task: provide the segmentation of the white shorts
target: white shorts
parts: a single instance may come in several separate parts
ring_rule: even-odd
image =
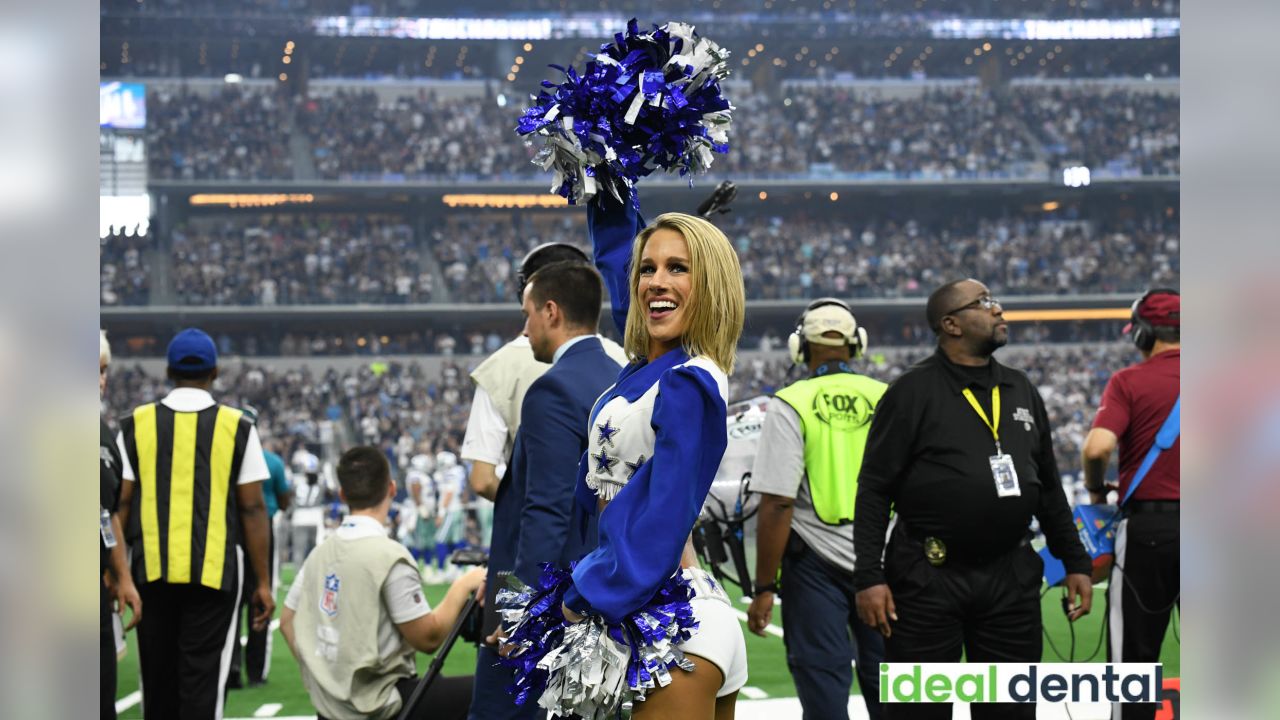
[[[724,697],[740,690],[746,683],[748,675],[747,657],[744,634],[727,594],[706,571],[696,568],[687,568],[682,571],[694,588],[695,594],[691,606],[699,625],[692,638],[678,646],[683,652],[708,660],[721,670],[724,680],[716,697]]]

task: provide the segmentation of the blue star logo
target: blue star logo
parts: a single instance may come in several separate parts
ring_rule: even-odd
[[[591,457],[596,461],[596,472],[599,474],[611,474],[612,467],[617,464],[618,459],[609,455],[602,449],[599,454]]]
[[[611,425],[611,419],[606,419],[605,423],[596,425],[599,435],[599,443],[602,447],[615,447],[613,438],[620,429]]]
[[[646,459],[642,453],[634,463],[628,462],[624,463],[628,469],[627,478],[629,481],[644,463],[645,463]]]

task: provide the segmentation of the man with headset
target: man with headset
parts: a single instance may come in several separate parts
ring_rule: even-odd
[[[831,297],[814,301],[800,317],[788,344],[793,362],[806,367],[810,376],[781,389],[769,402],[752,476],[752,490],[761,493],[757,546],[757,589],[748,614],[750,629],[762,637],[771,620],[775,594],[784,594],[787,660],[807,720],[846,718],[855,656],[859,684],[870,718],[881,718],[878,671],[884,656],[884,640],[875,629],[857,620],[852,578],[854,569],[853,524],[858,475],[874,408],[887,388],[885,383],[855,373],[849,363],[866,350],[867,335],[845,303]]]
[[[1124,331],[1143,355],[1143,361],[1114,373],[1107,385],[1092,427],[1082,449],[1085,484],[1094,504],[1105,503],[1108,490],[1117,489],[1123,499],[1136,481],[1140,484],[1123,505],[1123,516],[1116,525],[1115,557],[1108,588],[1109,662],[1158,662],[1173,606],[1179,602],[1180,584],[1180,445],[1175,433],[1161,433],[1180,396],[1180,296],[1176,290],[1155,288],[1133,304],[1130,323]],[[1158,704],[1115,704],[1113,718],[1153,718]],[[1119,447],[1119,486],[1110,488],[1104,482],[1108,461]],[[1161,434],[1173,440],[1168,447],[1152,450]],[[1156,457],[1143,476],[1137,477],[1146,458],[1154,453]]]

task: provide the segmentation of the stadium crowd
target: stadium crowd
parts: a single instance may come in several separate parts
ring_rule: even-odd
[[[151,281],[151,267],[149,256],[156,239],[151,235],[131,235],[116,232],[100,239],[100,305],[145,305],[150,301]]]
[[[148,90],[146,139],[150,176],[154,179],[204,179],[257,180],[293,177],[289,144],[289,101],[283,91],[258,89],[229,84],[210,97],[168,84],[157,84]]]
[[[318,175],[325,179],[386,179],[428,177],[448,177],[462,180],[491,178],[512,173],[530,174],[533,151],[522,144],[511,130],[511,112],[479,98],[441,99],[429,92],[400,97],[390,104],[381,104],[373,90],[340,90],[334,95],[308,98],[297,117],[311,141]]]
[[[252,357],[320,357],[385,356],[409,354],[454,355],[483,355],[497,349],[504,341],[497,331],[475,329],[465,333],[456,327],[444,330],[425,327],[419,330],[405,331],[319,331],[293,330],[278,332],[274,330],[219,332],[212,333],[221,355]],[[162,356],[166,339],[151,335],[125,335],[116,356],[140,358]]]
[[[788,87],[777,97],[761,93],[737,95],[730,154],[718,159],[712,170],[735,177],[808,174],[857,173],[874,177],[944,179],[1027,175],[1036,159],[1071,160],[1097,167],[1113,166],[1125,174],[1175,174],[1179,173],[1178,97],[1094,87],[1065,89],[1019,86],[998,94],[975,86],[931,89],[914,98],[891,98],[838,86]],[[330,180],[399,180],[418,179],[487,180],[540,177],[544,172],[530,161],[535,151],[511,130],[519,111],[482,97],[443,99],[426,90],[381,102],[372,90],[344,90],[299,100],[297,113],[280,93],[229,86],[212,98],[162,86],[156,89],[148,138],[152,177],[192,179],[265,179],[294,177],[288,140],[293,121],[309,142],[318,177]]]
[[[1079,223],[1038,223],[1027,217],[984,219],[974,222],[957,220],[934,226],[912,220],[901,222],[884,220],[853,224],[838,220],[780,216],[753,221],[738,216],[723,227],[738,249],[749,299],[799,299],[825,296],[854,297],[904,297],[924,295],[944,277],[959,273],[985,278],[996,294],[1067,294],[1135,291],[1154,282],[1172,283],[1179,273],[1177,229],[1152,219],[1130,226],[1097,225],[1088,229]]]
[[[1082,294],[1137,291],[1150,285],[1175,284],[1180,271],[1178,221],[1149,214],[1127,222],[1107,217],[1094,220],[1044,220],[1043,214],[957,218],[934,221],[820,216],[794,210],[777,213],[730,214],[719,222],[738,250],[749,300],[803,299],[830,295],[859,298],[919,297],[942,276],[963,272],[988,279],[994,292],[1006,294]],[[197,219],[176,228],[159,262],[168,262],[173,301],[183,305],[268,305],[358,303],[400,304],[437,302],[472,303],[512,302],[516,267],[530,248],[554,238],[584,238],[581,216],[572,214],[535,222],[518,215],[454,215],[430,229],[425,249],[402,218],[376,216],[279,214],[251,218]],[[145,248],[150,241],[113,235],[102,243],[101,279],[103,304],[145,304],[163,288],[153,288]],[[425,338],[425,348],[438,350],[434,338]]]
[[[1085,91],[1078,88],[1025,88],[1010,95],[1011,110],[1026,121],[1042,142],[1056,164],[1077,163],[1094,168],[1112,167],[1121,172],[1144,175],[1175,175],[1179,173],[1179,98],[1175,96],[1120,90]]]
[[[174,231],[169,249],[175,297],[180,305],[246,305],[429,302],[433,297],[434,279],[420,261],[419,250],[411,228],[396,220],[364,215],[268,216],[258,220],[199,221]]]
[[[976,87],[928,90],[920,98],[890,99],[839,87],[786,89],[782,101],[760,95],[748,96],[735,114],[735,135],[730,138],[738,151],[727,155],[724,172],[734,175],[817,172],[883,173],[892,177],[927,177],[943,179],[992,176],[1008,172],[1013,164],[1032,161],[1035,156],[1012,116],[1006,115],[994,97]]]

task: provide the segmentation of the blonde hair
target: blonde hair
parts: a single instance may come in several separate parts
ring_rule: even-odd
[[[691,356],[706,356],[727,374],[732,373],[745,315],[745,293],[741,269],[736,253],[724,233],[704,219],[681,213],[666,213],[659,216],[637,236],[633,244],[629,285],[631,298],[624,335],[624,349],[631,359],[643,358],[648,351],[649,341],[643,305],[637,296],[642,255],[648,240],[659,229],[671,230],[681,235],[688,245],[692,292],[686,329],[681,339],[684,350]]]
[[[109,365],[111,361],[111,352],[106,331],[100,329],[100,365],[104,364]]]

